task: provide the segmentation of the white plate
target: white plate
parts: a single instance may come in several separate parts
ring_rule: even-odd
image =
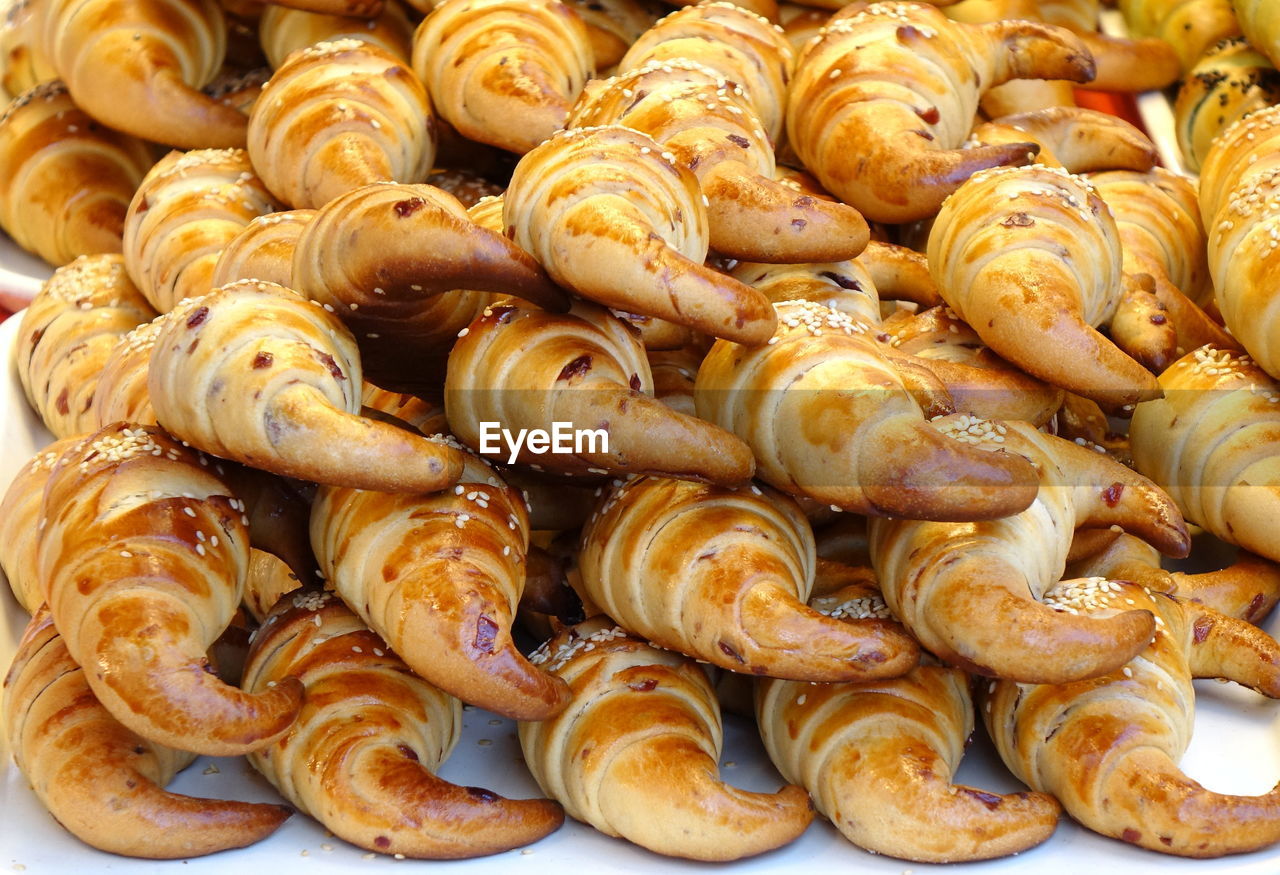
[[[13,240],[4,233],[0,233],[0,309],[15,311],[23,307],[28,303],[51,273],[53,269],[42,260],[21,249]]]

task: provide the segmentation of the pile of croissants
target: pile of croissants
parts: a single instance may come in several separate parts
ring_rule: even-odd
[[[361,849],[412,858],[468,858],[530,845],[572,818],[660,854],[717,862],[757,855],[797,839],[818,813],[857,847],[915,862],[970,861],[1018,853],[1049,838],[1063,812],[1092,831],[1163,854],[1213,858],[1280,843],[1280,788],[1258,798],[1211,793],[1179,770],[1193,722],[1194,678],[1220,677],[1280,699],[1280,645],[1258,627],[1280,595],[1280,108],[1260,80],[1216,121],[1197,119],[1198,182],[1158,167],[1155,146],[1126,121],[1075,105],[1075,88],[1165,88],[1217,37],[1243,30],[1253,57],[1280,60],[1280,8],[1263,0],[1121,0],[1137,38],[1100,35],[1097,0],[705,2],[664,10],[645,0],[329,0],[10,0],[0,30],[0,74],[14,99],[0,120],[0,227],[57,269],[19,319],[14,363],[28,402],[55,440],[22,467],[0,504],[0,566],[30,621],[4,685],[2,728],[19,769],[57,822],[90,846],[125,855],[180,859],[255,843],[297,810]],[[436,776],[459,737],[463,702],[517,721],[524,762],[547,798],[515,800]],[[196,755],[243,756],[280,792],[281,805],[191,798],[163,789]],[[773,794],[736,789],[719,776],[724,710],[754,721],[785,786]],[[978,718],[1025,791],[1004,795],[951,780]],[[1193,539],[1238,550],[1227,567],[1198,574],[1162,570],[1160,557],[1187,558]],[[591,439],[554,447],[508,438],[564,429]]]

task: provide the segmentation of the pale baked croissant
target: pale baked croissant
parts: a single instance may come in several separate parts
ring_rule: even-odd
[[[147,173],[130,204],[123,237],[123,251],[129,275],[157,311],[166,312],[184,298],[202,295],[212,290],[211,276],[221,251],[250,221],[279,207],[259,178],[254,173],[247,153],[239,149],[170,152]]]
[[[407,65],[379,46],[356,38],[316,44],[290,54],[267,83],[249,118],[248,151],[255,170],[277,199],[298,209],[316,209],[344,194],[374,182],[419,183],[428,176],[435,156],[435,123],[425,88]]]
[[[184,301],[166,315],[150,359],[148,385],[157,420],[173,435],[208,452],[283,475],[319,482],[398,492],[431,492],[453,484],[462,471],[462,456],[446,444],[409,433],[387,423],[360,417],[362,374],[354,340],[337,319],[320,306],[281,286],[254,281],[240,281],[201,297]]]
[[[427,86],[436,111],[465,137],[521,154],[528,152],[561,127],[574,100],[594,70],[593,52],[586,28],[573,7],[556,0],[447,0],[436,5],[414,34],[413,69]]]
[[[617,309],[662,318],[716,336],[753,344],[764,342],[774,329],[774,314],[762,294],[703,265],[708,251],[708,213],[696,177],[649,136],[620,126],[573,129],[557,134],[519,161],[503,199],[503,216],[509,237],[536,257],[555,281],[582,296]]]
[[[915,643],[892,622],[880,620],[848,625],[806,607],[815,577],[813,533],[798,506],[784,495],[753,487],[734,490],[662,478],[634,478],[606,492],[583,531],[579,570],[585,595],[618,624],[654,643],[732,671],[814,682],[870,680],[904,674],[919,658]]]
[[[505,485],[485,462],[467,453],[461,480],[453,489],[433,495],[400,495],[331,487],[321,488],[311,510],[311,541],[323,575],[343,598],[419,675],[444,690],[478,706],[518,719],[545,719],[563,708],[569,698],[564,683],[529,664],[513,641],[511,627],[523,582],[529,531],[527,512],[519,493]]]
[[[1122,250],[1116,222],[1089,182],[1058,169],[1034,167],[989,169],[970,178],[946,201],[928,236],[928,260],[943,299],[996,353],[1040,379],[1116,408],[1159,395],[1155,377],[1095,329],[1113,317],[1121,301]]]
[[[858,683],[812,684],[763,677],[755,684],[755,711],[760,733],[769,757],[785,778],[808,789],[816,807],[849,841],[875,853],[922,862],[953,862],[994,858],[1025,850],[1047,839],[1056,827],[1060,806],[1046,794],[1025,792],[1001,795],[951,782],[975,723],[969,677],[960,669],[937,665],[928,659],[899,678]],[[890,615],[875,586],[862,580],[810,601],[812,608],[848,623]]]
[[[195,757],[148,740],[120,724],[96,699],[83,669],[73,661],[47,610],[41,610],[27,626],[6,679],[3,706],[5,735],[11,753],[35,793],[59,824],[85,843],[111,853],[154,859],[188,858],[253,844],[274,832],[292,813],[286,806],[188,797],[168,792],[162,788]]]
[[[1052,106],[1047,108],[999,117],[977,126],[969,137],[972,143],[983,145],[1033,142],[1039,147],[1035,163],[1050,167],[1060,167],[1072,173],[1117,169],[1150,170],[1156,163],[1157,151],[1150,139],[1133,125],[1111,114],[1073,106]]]
[[[38,570],[52,614],[75,661],[95,668],[85,676],[97,699],[125,726],[149,739],[184,750],[216,755],[236,755],[281,736],[299,713],[301,685],[288,681],[261,695],[246,694],[216,679],[205,653],[229,623],[240,603],[248,555],[248,541],[240,503],[211,469],[208,461],[155,428],[116,423],[86,438],[49,476],[41,512],[43,527],[37,550]]]
[[[1154,642],[1126,664],[1097,679],[1053,686],[992,681],[985,696],[984,719],[1005,764],[1029,786],[1055,795],[1072,817],[1091,830],[1162,853],[1194,857],[1213,857],[1258,849],[1280,841],[1280,788],[1258,797],[1233,796],[1211,792],[1182,773],[1177,764],[1190,739],[1194,702],[1193,677],[1226,677],[1274,698],[1280,697],[1280,646],[1259,629],[1208,608],[1125,582],[1094,578],[1064,583],[1047,596],[1061,610],[1084,616],[1105,616],[1132,607],[1153,612],[1160,620]]]
[[[1093,63],[1080,40],[1064,29],[1029,21],[1005,21],[980,26],[952,22],[933,7],[909,3],[879,3],[861,10],[855,5],[835,15],[818,40],[808,45],[798,60],[787,117],[788,139],[805,166],[830,190],[871,220],[901,222],[928,217],[973,172],[998,165],[1025,164],[1035,155],[1031,142],[962,149],[983,90],[1013,78],[1055,78],[1086,81],[1093,76]]]
[[[750,478],[755,467],[750,449],[731,434],[703,420],[678,414],[652,397],[652,377],[643,347],[635,333],[622,321],[598,306],[579,301],[567,315],[553,314],[510,300],[489,306],[462,334],[450,355],[445,388],[446,415],[454,433],[464,443],[489,456],[530,465],[535,469],[576,474],[653,473],[738,486]],[[556,422],[571,423],[578,436],[570,452],[533,452],[526,442],[515,448],[499,441],[498,427],[517,435],[523,429],[554,431]]]
[[[1241,36],[1219,42],[1196,62],[1181,84],[1174,107],[1175,130],[1183,160],[1190,171],[1199,171],[1213,141],[1235,121],[1255,111],[1280,102],[1280,74],[1270,60],[1256,50]]]
[[[386,4],[376,17],[352,17],[340,14],[327,14],[291,8],[273,3],[265,6],[258,24],[257,34],[263,51],[272,68],[279,68],[292,52],[320,43],[348,39],[359,39],[383,48],[403,64],[408,64],[411,55],[413,26],[401,5],[394,2]]]
[[[244,145],[246,116],[198,90],[218,74],[226,49],[226,26],[221,6],[214,0],[48,0],[38,11],[48,61],[67,86],[75,103],[91,116],[110,127],[138,137],[182,148],[224,148]]]
[[[707,677],[692,659],[650,646],[599,617],[560,632],[531,657],[567,682],[573,697],[567,709],[549,721],[520,723],[519,734],[525,761],[542,790],[565,806],[566,813],[607,835],[618,836],[657,853],[706,861],[727,861],[759,854],[791,842],[805,830],[814,816],[806,793],[796,786],[785,786],[774,794],[743,791],[725,784],[717,774],[723,735],[719,705]]]
[[[0,567],[16,600],[29,613],[33,615],[46,599],[37,564],[37,549],[40,532],[39,523],[44,487],[57,464],[66,452],[79,445],[84,436],[59,439],[45,447],[16,471],[0,503]]]
[[[258,631],[245,670],[245,689],[261,691],[292,676],[302,680],[309,705],[289,733],[272,745],[250,755],[250,762],[292,803],[342,839],[372,851],[414,858],[451,859],[485,856],[532,843],[558,828],[564,820],[560,806],[547,800],[509,800],[481,788],[457,786],[434,775],[456,744],[462,729],[462,702],[416,676],[385,642],[332,594],[304,588],[281,600]]]
[[[1020,514],[968,525],[902,520],[872,520],[870,532],[872,557],[887,605],[930,653],[972,672],[1030,683],[1057,683],[1102,675],[1124,664],[1148,644],[1155,629],[1151,614],[1136,609],[1108,617],[1082,617],[1056,612],[1041,602],[1045,592],[1061,579],[1075,528],[1120,525],[1173,556],[1185,556],[1190,546],[1186,526],[1172,501],[1151,482],[1093,450],[1038,432],[1025,423],[998,424],[959,416],[945,420],[942,426],[977,443],[1002,445],[1036,463],[1042,484],[1034,503]]]
[[[1001,452],[991,453],[952,440],[933,428],[906,383],[924,384],[925,393],[946,396],[930,372],[919,368],[904,369],[889,360],[866,326],[809,300],[778,303],[779,329],[766,345],[753,350],[723,341],[716,343],[700,368],[695,388],[695,405],[700,416],[740,436],[755,452],[760,477],[782,491],[861,513],[939,519],[980,519],[1003,516],[1023,510],[1035,497],[1035,475],[1027,461]],[[943,412],[949,412],[950,398],[941,398]]]
[[[1157,37],[1172,45],[1179,56],[1184,70],[1189,70],[1214,45],[1223,39],[1239,35],[1241,30],[1230,0],[1118,0],[1117,4],[1131,32],[1136,35]]]
[[[22,313],[15,359],[17,373],[29,403],[55,438],[72,437],[94,430],[92,408],[104,364],[117,342],[133,328],[152,319],[155,313],[128,277],[120,255],[86,255],[55,271]]]
[[[1280,66],[1280,15],[1274,5],[1266,0],[1231,0],[1242,32],[1250,44],[1267,56],[1275,66]]]
[[[228,241],[219,254],[210,279],[210,288],[217,288],[239,280],[254,279],[292,287],[293,258],[297,243],[304,229],[316,216],[315,210],[286,210],[272,213],[253,219]]]

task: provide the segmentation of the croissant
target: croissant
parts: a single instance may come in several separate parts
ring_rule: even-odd
[[[566,315],[553,314],[510,300],[489,307],[462,334],[450,355],[445,386],[445,411],[454,434],[465,444],[485,454],[553,471],[577,474],[652,473],[731,485],[741,484],[750,478],[755,467],[751,452],[737,437],[701,419],[680,415],[651,397],[653,379],[640,341],[624,323],[601,308],[581,301]],[[573,451],[538,452],[526,442],[510,446],[521,430],[555,431],[555,423],[573,423]],[[498,428],[509,431],[505,444],[501,443]]]
[[[292,52],[324,42],[358,39],[380,47],[406,65],[410,62],[413,27],[401,4],[388,2],[375,17],[352,17],[348,14],[330,14],[293,8],[273,3],[263,7],[257,31],[262,50],[273,69],[278,69]]]
[[[79,108],[108,127],[145,139],[187,149],[238,147],[245,143],[246,116],[198,90],[218,74],[226,49],[226,25],[221,6],[214,0],[50,0],[38,10],[46,55]]]
[[[157,423],[148,388],[148,371],[151,354],[163,323],[158,319],[138,325],[121,337],[104,358],[90,408],[82,424],[82,431],[96,431],[113,422],[121,421],[152,426]]]
[[[721,781],[717,772],[724,732],[714,690],[694,661],[673,652],[655,649],[599,617],[560,632],[531,657],[568,683],[573,697],[568,708],[548,721],[520,723],[519,735],[525,761],[542,790],[565,806],[566,813],[607,835],[620,837],[657,853],[705,861],[727,861],[759,854],[786,844],[805,831],[813,815],[807,796],[801,788],[787,785],[774,794],[742,791]]]
[[[1255,111],[1280,102],[1280,74],[1266,57],[1256,50],[1242,37],[1234,37],[1217,44],[1195,63],[1180,86],[1174,108],[1176,135],[1184,163],[1193,172],[1199,171],[1214,140],[1232,123]]]
[[[1223,39],[1240,35],[1241,30],[1230,0],[1118,0],[1118,6],[1131,32],[1135,35],[1157,37],[1171,45],[1180,57],[1183,69],[1188,71],[1213,46]]]
[[[1063,29],[1021,19],[976,26],[950,21],[933,7],[908,3],[879,3],[861,10],[855,5],[835,15],[818,40],[808,45],[798,60],[787,117],[788,138],[797,155],[824,186],[873,221],[902,222],[925,218],[936,212],[944,199],[975,171],[999,165],[1025,164],[1035,156],[1035,146],[1029,142],[960,149],[984,89],[1014,78],[1049,78],[1089,81],[1095,68],[1080,39]]]
[[[975,723],[969,680],[962,670],[924,662],[896,679],[840,684],[810,684],[770,678],[760,678],[755,687],[756,719],[769,757],[785,778],[808,789],[818,810],[853,843],[872,852],[920,862],[953,862],[995,858],[1027,849],[1049,838],[1056,826],[1060,806],[1049,796],[1035,792],[1000,795],[951,782]],[[890,616],[875,587],[863,580],[811,601],[811,607],[847,623]]]
[[[854,321],[874,327],[881,322],[879,289],[864,263],[856,258],[836,262],[787,264],[777,264],[740,261],[728,272],[730,276],[759,291],[773,304],[789,301],[807,300],[844,314]]]
[[[373,19],[382,14],[386,8],[394,6],[394,3],[384,4],[383,0],[287,0],[282,5],[293,9],[334,16],[348,16],[356,18]],[[274,3],[281,0],[270,0]]]
[[[524,155],[563,126],[568,110],[594,71],[592,48],[587,29],[573,7],[555,0],[446,0],[436,5],[414,34],[413,69],[427,86],[435,109],[465,137]]]
[[[1209,791],[1183,774],[1176,764],[1189,742],[1194,704],[1193,677],[1228,677],[1273,698],[1280,697],[1280,646],[1257,628],[1204,607],[1126,582],[1096,578],[1065,583],[1047,595],[1062,610],[1086,616],[1109,615],[1133,605],[1160,618],[1155,640],[1131,661],[1094,680],[1031,686],[1004,680],[991,682],[985,697],[984,718],[1003,760],[1018,778],[1034,788],[1054,794],[1072,817],[1091,830],[1158,852],[1193,857],[1213,857],[1253,850],[1280,842],[1280,788],[1258,797],[1230,796]]]
[[[272,76],[249,117],[248,150],[254,168],[277,199],[298,209],[316,209],[348,192],[374,182],[420,183],[429,174],[435,154],[434,122],[425,89],[407,66],[381,47],[355,38],[317,44],[291,54]]]
[[[461,455],[442,442],[421,438],[386,423],[360,417],[361,370],[354,341],[334,315],[282,286],[243,280],[199,298],[185,300],[166,315],[150,360],[148,386],[158,422],[176,437],[213,454],[282,475],[324,483],[399,492],[431,492],[453,484],[461,472]]]
[[[654,397],[678,413],[689,416],[696,416],[693,395],[697,371],[704,357],[701,351],[689,346],[673,350],[645,350],[653,379]]]
[[[129,279],[120,256],[105,254],[81,257],[54,272],[22,314],[17,342],[16,369],[28,402],[55,438],[77,436],[93,430],[92,407],[104,364],[118,340],[135,327],[152,319],[155,313]]]
[[[976,127],[970,137],[971,142],[980,145],[1032,142],[1039,147],[1035,163],[1050,167],[1060,167],[1072,173],[1114,169],[1149,170],[1156,164],[1157,149],[1146,135],[1129,123],[1108,113],[1072,106],[1052,106],[1047,108],[999,117]]]
[[[1232,0],[1232,5],[1236,13],[1240,28],[1250,44],[1267,56],[1275,66],[1280,66],[1280,19],[1274,5],[1263,0]]]
[[[655,23],[667,11],[665,6],[652,0],[569,0],[569,4],[584,22],[592,51],[595,70],[605,70],[617,64],[631,45]]]
[[[504,197],[503,219],[515,243],[532,253],[556,282],[586,298],[622,310],[662,318],[712,335],[754,344],[765,342],[774,327],[774,315],[763,295],[703,265],[708,251],[707,210],[695,176],[648,136],[617,125],[560,132],[519,161]]]
[[[906,384],[927,377],[927,392],[944,395],[928,371],[895,367],[863,325],[842,314],[806,300],[775,304],[781,325],[767,345],[751,349],[719,341],[702,364],[695,387],[695,406],[700,416],[738,435],[754,450],[760,477],[782,491],[859,513],[941,519],[977,519],[1004,516],[1025,508],[1035,496],[1035,475],[1026,461],[1003,453],[991,453],[951,440],[932,427]]]
[[[302,231],[315,218],[316,210],[292,210],[275,212],[253,219],[228,241],[218,256],[209,281],[212,289],[245,279],[254,279],[291,287],[293,271],[293,256]]]
[[[496,198],[505,190],[505,186],[499,184],[478,173],[464,169],[443,169],[437,168],[427,178],[426,183],[446,192],[456,198],[469,211],[487,198]],[[497,219],[495,228],[490,229],[502,233],[501,215],[501,204],[499,200],[496,211]],[[472,220],[485,227],[489,226],[471,214]]]
[[[19,605],[31,615],[45,602],[44,590],[39,577],[37,563],[40,511],[45,483],[63,455],[80,445],[83,435],[56,441],[43,449],[16,471],[0,503],[0,566]]]
[[[478,787],[460,787],[434,775],[456,744],[462,728],[462,703],[418,677],[333,594],[305,588],[278,603],[256,636],[245,671],[246,689],[261,691],[290,677],[298,677],[306,687],[308,706],[287,735],[249,758],[252,764],[292,803],[344,840],[373,851],[416,858],[451,859],[482,856],[529,844],[557,829],[564,820],[560,806],[547,800],[509,800]]]
[[[8,98],[15,98],[43,82],[57,79],[57,73],[44,51],[40,29],[39,7],[38,0],[11,0],[6,4],[4,14],[0,19],[0,88]]]
[[[50,473],[41,510],[43,526],[37,549],[37,567],[53,617],[77,663],[96,666],[85,676],[99,702],[130,730],[167,746],[214,755],[237,755],[282,735],[298,713],[301,685],[287,682],[262,695],[246,694],[215,679],[205,653],[229,623],[240,602],[249,549],[240,504],[208,467],[208,461],[155,428],[116,423],[90,436]]]
[[[166,313],[183,298],[200,296],[212,290],[211,276],[221,251],[250,221],[279,207],[254,172],[247,153],[241,149],[170,152],[149,171],[132,199],[126,218],[123,240],[124,261],[134,283],[157,311]]]
[[[946,201],[929,234],[928,260],[943,299],[993,351],[1039,379],[1117,408],[1159,395],[1155,377],[1095,330],[1113,316],[1120,304],[1122,253],[1118,230],[1108,209],[1088,182],[1058,169],[1037,166],[988,170],[969,179]]]
[[[1185,556],[1190,548],[1186,527],[1173,502],[1151,482],[1088,448],[1040,433],[1025,423],[997,424],[961,416],[942,421],[941,427],[978,443],[1002,445],[1036,463],[1042,484],[1034,502],[1026,511],[1000,519],[964,525],[906,520],[872,520],[870,553],[889,608],[931,653],[970,672],[1030,683],[1060,683],[1107,674],[1132,658],[1148,644],[1155,629],[1152,616],[1138,609],[1104,617],[1080,617],[1055,611],[1041,602],[1045,592],[1061,579],[1075,528],[1120,525],[1173,556]]]
[[[506,486],[486,463],[467,453],[461,480],[452,490],[432,495],[399,495],[326,486],[319,491],[311,515],[311,541],[323,575],[344,599],[423,679],[473,704],[517,719],[544,719],[562,709],[569,699],[563,683],[529,664],[513,642],[510,630],[524,579],[524,561],[529,535],[527,511],[518,493]]]
[[[253,844],[274,832],[292,813],[286,806],[194,798],[167,792],[162,788],[195,757],[148,740],[120,724],[96,699],[83,669],[73,661],[47,610],[42,609],[26,628],[6,681],[3,706],[5,735],[16,762],[36,794],[58,823],[85,843],[111,853],[154,859],[188,858]]]
[[[732,490],[674,480],[650,477],[633,479],[607,492],[583,531],[579,569],[585,594],[620,625],[656,644],[737,672],[815,682],[870,680],[904,674],[919,658],[915,643],[892,622],[841,623],[805,607],[814,581],[814,537],[798,506],[781,494],[751,489]]]

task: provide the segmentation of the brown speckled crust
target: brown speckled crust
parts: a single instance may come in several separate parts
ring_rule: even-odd
[[[423,678],[473,704],[518,719],[544,719],[564,708],[568,696],[562,682],[527,663],[512,639],[511,627],[523,583],[529,529],[527,511],[519,493],[505,485],[487,464],[469,454],[461,481],[454,488],[434,495],[398,495],[339,488],[321,488],[313,506],[310,537],[323,574],[347,603]]]
[[[995,858],[1025,850],[1047,839],[1056,828],[1060,807],[1052,797],[1032,791],[1002,795],[951,783],[975,724],[969,678],[962,670],[938,665],[929,660],[899,678],[859,683],[818,685],[764,678],[756,683],[756,717],[767,752],[785,778],[808,788],[817,809],[852,842],[873,852],[920,862],[955,862]],[[866,580],[843,587],[809,603],[815,609],[845,617],[844,622],[866,622],[855,618],[886,611],[874,584]]]
[[[409,64],[413,27],[400,3],[390,3],[375,18],[358,18],[335,14],[324,14],[272,4],[265,7],[259,23],[258,36],[265,54],[273,68],[279,68],[291,52],[322,42],[353,38],[377,45],[405,64]]]
[[[73,99],[85,112],[112,128],[148,140],[186,149],[243,147],[245,143],[246,116],[198,90],[218,75],[226,49],[226,26],[223,11],[215,0],[53,0],[39,10],[49,62],[67,85]]]
[[[1091,830],[1159,852],[1192,857],[1213,857],[1256,850],[1280,842],[1280,787],[1256,798],[1212,793],[1183,774],[1177,766],[1190,738],[1194,702],[1193,677],[1227,677],[1273,698],[1280,696],[1280,650],[1275,641],[1255,627],[1207,608],[1129,583],[1096,578],[1086,582],[1091,591],[1071,606],[1080,613],[1109,614],[1124,605],[1151,611],[1161,619],[1153,642],[1131,661],[1096,679],[1059,685],[1028,686],[1007,681],[990,682],[983,697],[984,719],[1006,765],[1029,786],[1054,794],[1072,817]]]
[[[902,520],[872,520],[871,552],[888,606],[931,653],[975,673],[1031,683],[1058,683],[1102,675],[1124,664],[1147,645],[1154,631],[1153,617],[1142,609],[1103,617],[1083,617],[1057,612],[1041,602],[1046,591],[1061,579],[1075,528],[1120,525],[1171,555],[1185,556],[1190,546],[1186,526],[1172,501],[1151,482],[1095,451],[1036,431],[1025,423],[1002,424],[983,441],[1002,439],[1000,445],[1035,462],[1043,483],[1034,503],[1025,512],[1002,519],[963,525]],[[967,420],[957,417],[943,422],[963,434]]]
[[[375,182],[420,183],[429,174],[436,152],[435,124],[426,90],[407,65],[379,46],[363,40],[350,38],[308,46],[291,53],[269,80],[250,114],[247,147],[253,166],[269,189],[283,202],[297,209],[316,209],[353,190]]]
[[[223,248],[214,267],[210,283],[215,288],[240,280],[254,279],[291,287],[293,268],[293,255],[303,230],[317,214],[315,210],[292,210],[272,213],[253,219]]]
[[[1273,3],[1263,0],[1232,0],[1232,5],[1236,13],[1241,30],[1251,45],[1268,57],[1274,66],[1280,67],[1280,15]]]
[[[856,4],[835,15],[819,40],[808,45],[797,61],[796,78],[788,108],[788,137],[798,156],[824,185],[873,221],[904,222],[928,217],[971,173],[991,166],[1030,163],[1035,147],[1028,142],[960,150],[984,90],[1013,78],[1061,78],[1087,82],[1094,69],[1084,45],[1067,30],[1029,21],[1003,21],[981,26],[951,22],[940,12],[920,3],[879,3],[859,11]]]
[[[461,701],[416,676],[394,652],[334,595],[310,588],[296,591],[279,602],[256,635],[245,673],[245,688],[260,691],[291,676],[302,680],[308,701],[298,721],[282,739],[251,755],[251,762],[294,806],[317,819],[336,836],[371,851],[423,859],[457,859],[489,855],[532,843],[557,829],[564,820],[560,806],[547,800],[509,800],[481,788],[457,786],[434,775],[454,748],[462,729]]]
[[[1236,37],[1217,44],[1198,60],[1181,84],[1174,109],[1177,138],[1184,161],[1189,170],[1198,171],[1207,155],[1214,139],[1235,121],[1255,111],[1280,102],[1280,74],[1267,58],[1252,48],[1243,37]]]
[[[1122,251],[1118,230],[1109,210],[1089,183],[1059,168],[1032,167],[991,169],[969,178],[944,205],[928,236],[928,262],[943,299],[997,354],[1042,380],[1116,409],[1160,395],[1155,377],[1095,329],[1113,317],[1121,298]]]
[[[743,791],[723,783],[718,772],[723,735],[720,711],[708,678],[692,659],[649,646],[599,617],[560,632],[533,656],[568,683],[573,697],[567,710],[549,721],[521,723],[519,733],[525,760],[543,791],[564,805],[567,814],[610,836],[618,836],[660,854],[706,861],[728,861],[752,856],[785,845],[803,833],[814,815],[806,793],[799,787],[787,786],[772,794]]]
[[[262,695],[249,695],[216,679],[205,653],[230,622],[241,601],[249,550],[241,502],[233,498],[208,458],[182,446],[157,428],[117,423],[94,434],[56,466],[47,483],[41,517],[45,524],[37,552],[37,563],[52,614],[74,659],[93,668],[85,677],[101,704],[131,730],[168,746],[214,755],[238,755],[279,737],[298,714],[301,690],[297,683],[285,683]]]
[[[22,313],[15,358],[16,370],[28,402],[54,437],[73,437],[97,429],[93,407],[105,364],[120,339],[137,326],[151,320],[155,313],[128,277],[121,255],[95,255],[82,257],[56,271]]]
[[[700,368],[695,388],[695,404],[699,415],[737,434],[755,451],[760,477],[782,491],[861,513],[935,519],[981,519],[1002,516],[1025,509],[1035,496],[1035,473],[1025,460],[1002,452],[989,452],[948,439],[927,423],[922,402],[937,412],[951,412],[951,401],[928,369],[894,364],[873,337],[875,329],[813,302],[794,301],[776,305],[780,328],[767,345],[752,349],[722,341],[714,346]]]
[[[1145,134],[1127,122],[1107,113],[1073,106],[1054,106],[1048,108],[1004,116],[977,126],[970,137],[972,142],[985,145],[1034,142],[1039,148],[1036,163],[1052,167],[1061,167],[1072,173],[1119,169],[1146,171],[1153,167],[1157,158],[1156,148]]]
[[[316,482],[395,492],[430,492],[452,485],[461,472],[462,457],[454,448],[383,422],[360,417],[362,378],[355,342],[335,316],[290,290],[270,283],[243,280],[199,298],[186,300],[167,315],[152,353],[147,382],[158,421],[171,433],[208,452],[277,474]]]
[[[41,609],[26,629],[5,682],[4,728],[10,751],[38,797],[58,823],[88,845],[111,853],[151,859],[189,858],[248,845],[271,835],[292,813],[284,806],[187,797],[163,791],[163,786],[195,757],[142,738],[117,721],[95,698],[83,671],[71,658],[46,609]]]
[[[413,68],[428,88],[436,111],[466,137],[520,154],[528,152],[564,125],[568,109],[594,71],[593,53],[587,29],[573,7],[558,0],[446,0],[436,6],[414,33]]]
[[[651,473],[735,485],[747,481],[755,469],[750,450],[733,435],[698,418],[681,415],[652,397],[652,376],[641,342],[626,324],[598,306],[579,301],[568,315],[551,314],[510,299],[488,307],[457,342],[450,357],[445,389],[446,412],[453,431],[467,446],[481,448],[481,422],[496,422],[514,434],[521,429],[551,430],[555,421],[572,423],[574,429],[606,430],[609,445],[583,443],[582,452],[534,454],[523,445],[517,461],[541,470],[571,474],[616,474]],[[511,451],[503,444],[495,456],[505,462]]]
[[[661,478],[636,478],[607,491],[583,531],[579,570],[586,595],[624,628],[657,644],[736,672],[814,682],[869,680],[900,675],[916,663],[919,651],[915,643],[897,624],[883,618],[848,624],[822,615],[805,605],[813,585],[815,556],[812,532],[798,506],[784,495],[750,486],[735,490]]]

